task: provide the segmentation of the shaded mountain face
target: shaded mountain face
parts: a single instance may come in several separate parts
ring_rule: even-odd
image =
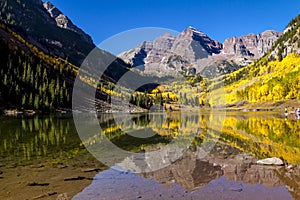
[[[227,38],[223,44],[217,41],[212,39],[202,32],[190,26],[176,37],[172,36],[171,34],[167,33],[158,38],[153,41],[144,42],[135,48],[123,53],[118,56],[127,62],[141,70],[146,74],[153,74],[161,76],[182,74],[189,76],[198,73],[206,77],[211,77],[218,75],[232,72],[252,62],[252,61],[261,57],[271,48],[273,44],[281,35],[281,33],[276,31],[266,31],[258,35],[252,34],[240,37]],[[192,71],[196,73],[189,73]]]
[[[79,67],[84,59],[95,46],[90,36],[85,33],[79,28],[72,23],[72,21],[53,5],[49,2],[44,3],[40,0],[6,0],[4,1],[0,1],[0,20],[6,24],[12,29],[23,37],[29,42],[51,55],[67,59],[72,63]]]

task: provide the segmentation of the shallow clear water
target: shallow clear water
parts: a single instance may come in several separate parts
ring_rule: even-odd
[[[92,184],[73,199],[238,199],[300,199],[299,177],[300,149],[300,120],[291,116],[287,118],[275,113],[213,113],[183,112],[181,113],[122,114],[102,114],[97,117],[97,124],[100,128],[100,132],[95,132],[96,129],[84,129],[86,133],[78,135],[71,115],[54,116],[10,117],[0,116],[0,151],[1,163],[10,162],[25,163],[29,161],[58,159],[56,157],[68,158],[75,154],[87,153],[86,148],[103,163],[108,164],[111,168],[96,175]],[[284,167],[264,166],[255,165],[256,160],[267,157],[279,157],[296,167],[292,170],[288,170]],[[121,154],[105,145],[104,141],[110,141],[114,148],[123,150]],[[92,123],[89,118],[83,119],[81,123],[86,124]]]

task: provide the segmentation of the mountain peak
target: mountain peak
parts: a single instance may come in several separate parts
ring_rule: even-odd
[[[174,37],[171,33],[167,32],[162,35],[159,37]]]
[[[73,24],[71,20],[66,16],[54,5],[49,1],[43,3],[43,6],[48,13],[50,14],[51,18],[55,20],[58,27],[62,28],[67,29],[76,33],[80,35],[89,43],[93,43],[93,42],[90,37],[79,28]]]
[[[262,36],[267,36],[265,37],[270,36],[277,36],[278,37],[282,35],[282,33],[278,31],[272,30],[267,30],[261,33]]]
[[[198,34],[207,35],[205,33],[201,31],[194,27],[190,26],[186,29],[192,31],[194,33]]]
[[[208,37],[205,33],[191,26],[190,26],[187,28],[183,31],[182,31],[181,35],[191,37],[195,36],[198,37],[196,36],[201,37]]]

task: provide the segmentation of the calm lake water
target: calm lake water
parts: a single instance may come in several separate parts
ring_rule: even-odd
[[[300,174],[299,170],[300,158],[300,120],[291,115],[287,118],[275,113],[203,113],[193,112],[177,113],[126,114],[101,114],[96,118],[82,117],[81,126],[78,134],[71,115],[50,116],[46,115],[8,117],[0,116],[0,157],[2,165],[6,163],[19,163],[23,164],[60,158],[67,159],[75,155],[87,152],[86,147],[91,154],[111,168],[96,175],[91,185],[73,198],[76,199],[254,199],[300,199]],[[292,170],[288,170],[284,167],[260,166],[255,164],[256,160],[269,157],[279,157],[296,167]],[[92,128],[96,124],[99,128]]]

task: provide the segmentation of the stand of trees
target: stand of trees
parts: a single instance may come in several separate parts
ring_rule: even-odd
[[[23,49],[18,46],[11,45],[6,41],[0,39],[0,96],[3,100],[12,104],[17,108],[26,109],[46,110],[50,111],[62,107],[71,107],[71,90],[74,78],[74,73],[67,63],[51,61],[48,60],[55,58],[45,57],[46,61],[42,59],[29,50],[25,53]]]

